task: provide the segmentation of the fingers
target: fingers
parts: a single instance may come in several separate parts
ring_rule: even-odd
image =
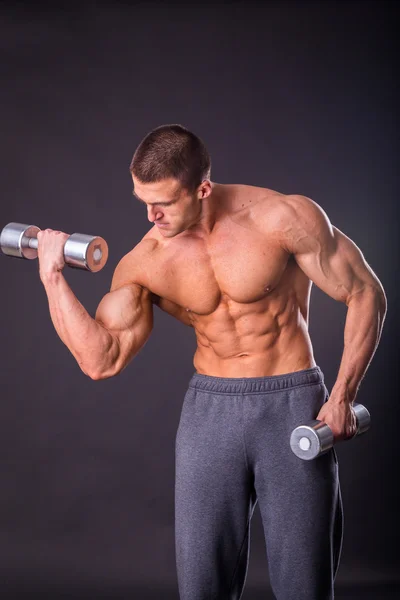
[[[46,229],[42,230],[40,230],[37,234],[37,238],[39,241],[47,238],[50,239],[55,239],[59,237],[61,235],[64,241],[70,237],[68,234],[58,230],[53,230],[49,228]]]
[[[47,232],[48,233],[50,233],[59,234],[63,232],[57,230],[53,230],[49,228],[46,229],[42,230],[41,230],[37,233],[37,237],[41,236]]]
[[[329,426],[336,441],[348,439],[357,434],[357,422],[355,413],[353,407],[350,405],[332,403],[328,401],[328,402],[324,404],[319,413],[316,419],[322,421]]]
[[[351,420],[347,438],[351,438],[354,437],[357,433],[357,419],[353,408],[351,405],[350,410],[351,408],[350,415],[350,420]]]
[[[60,272],[65,266],[64,248],[66,240],[71,236],[58,230],[53,230],[50,228],[39,231],[37,235],[38,241],[38,249],[39,269],[41,277],[46,277],[56,272]]]

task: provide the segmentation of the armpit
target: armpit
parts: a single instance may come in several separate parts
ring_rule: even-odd
[[[161,297],[151,292],[151,298],[152,302],[162,310],[168,314],[174,317],[181,322],[186,325],[193,327],[192,321],[188,312],[182,307],[171,301]]]

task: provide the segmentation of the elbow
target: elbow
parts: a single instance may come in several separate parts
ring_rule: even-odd
[[[97,381],[114,377],[120,374],[128,365],[137,353],[132,351],[129,355],[121,351],[119,344],[115,344],[110,350],[94,363],[90,365],[81,363],[79,365],[82,371],[92,380]]]
[[[375,291],[379,313],[380,313],[382,319],[384,319],[386,315],[387,311],[387,299],[386,294],[383,287],[379,281],[379,284]]]
[[[384,292],[379,295],[379,299],[380,305],[379,303],[380,309],[379,307],[380,315],[380,320],[383,326],[386,317],[387,309],[387,299],[385,294]]]
[[[118,370],[109,368],[110,369],[90,368],[86,368],[82,365],[80,365],[81,370],[86,376],[95,381],[107,379],[112,377],[118,374],[119,372]]]
[[[380,299],[380,303],[383,316],[385,316],[387,311],[387,298],[385,293],[382,289],[379,295]]]
[[[92,380],[97,381],[107,379],[115,376],[121,371],[120,364],[120,353],[118,344],[111,344],[109,348],[106,349],[101,358],[97,360],[95,364],[92,363],[90,366],[86,366],[80,365],[83,372]]]
[[[106,374],[104,372],[96,371],[98,372],[86,373],[91,380],[97,381],[105,379],[112,377],[112,375]]]
[[[382,317],[385,317],[387,310],[387,300],[386,295],[382,287],[371,286],[367,286],[348,296],[345,300],[345,302],[348,307],[353,300],[358,301],[367,301],[372,303],[380,313]]]
[[[85,374],[95,381],[102,380],[114,377],[120,374],[126,367],[128,363],[124,362],[117,361],[108,367],[109,368],[95,369],[90,370]]]
[[[120,369],[114,368],[110,368],[106,370],[101,370],[99,369],[90,371],[86,373],[85,374],[91,379],[95,381],[97,381],[111,378],[119,374],[120,373]]]
[[[107,378],[102,374],[102,372],[98,370],[93,370],[86,368],[81,364],[80,363],[80,368],[83,374],[85,375],[89,378],[96,381],[99,380]]]

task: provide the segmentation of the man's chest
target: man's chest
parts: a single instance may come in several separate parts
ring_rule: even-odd
[[[218,234],[207,240],[191,240],[173,245],[154,254],[146,268],[145,285],[155,294],[199,314],[209,314],[215,310],[221,302],[221,298],[225,297],[237,303],[247,304],[260,301],[278,285],[287,265],[289,254],[281,248],[275,235],[270,237],[261,235],[254,230],[237,226],[219,230]]]

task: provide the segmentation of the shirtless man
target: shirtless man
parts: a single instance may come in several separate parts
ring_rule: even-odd
[[[250,520],[258,501],[265,535],[270,581],[277,600],[327,600],[334,597],[334,580],[339,562],[342,538],[342,511],[337,457],[334,449],[311,461],[302,461],[290,450],[289,437],[294,427],[316,417],[330,425],[336,440],[350,438],[355,432],[355,416],[351,405],[379,342],[386,311],[386,297],[382,285],[353,241],[331,224],[324,210],[309,198],[246,185],[223,185],[210,181],[211,161],[205,145],[196,135],[179,125],[164,125],[150,132],[139,145],[130,166],[136,198],[145,205],[152,226],[144,238],[117,264],[110,288],[92,318],[74,295],[61,272],[64,266],[63,247],[68,235],[47,229],[38,233],[40,275],[48,297],[51,317],[57,332],[86,374],[96,381],[119,374],[146,343],[152,330],[154,304],[194,329],[197,340],[193,376],[184,400],[176,440],[175,518],[177,575],[181,600],[240,600],[245,583],[250,547]],[[320,368],[315,362],[308,330],[309,304],[312,281],[325,293],[348,306],[344,335],[344,350],[335,384],[329,394]]]

